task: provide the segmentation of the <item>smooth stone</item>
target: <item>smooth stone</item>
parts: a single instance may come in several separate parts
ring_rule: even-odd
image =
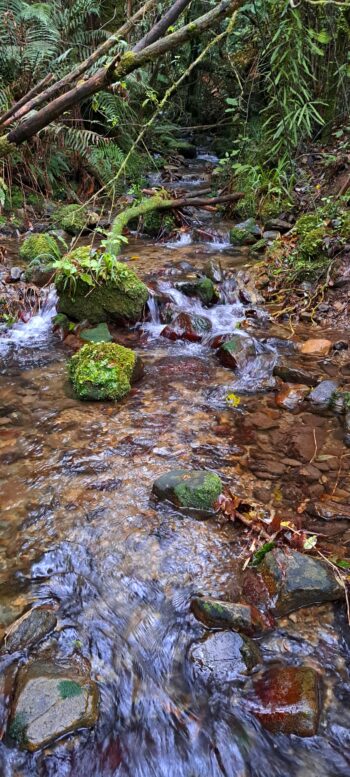
[[[212,326],[211,321],[205,317],[194,315],[190,315],[186,313],[179,313],[169,326],[168,324],[161,332],[161,336],[174,341],[181,339],[182,340],[188,340],[192,342],[200,342],[204,336],[211,330]]]
[[[344,597],[344,589],[337,581],[331,566],[327,563],[293,550],[286,551],[276,548],[266,554],[265,558],[258,567],[258,571],[274,601],[273,612],[278,616],[282,616],[300,608],[329,601],[337,600]]]
[[[283,364],[276,364],[273,370],[273,376],[281,378],[285,383],[302,384],[308,386],[314,386],[317,384],[318,380],[317,376],[309,373],[302,369],[293,367]]]
[[[10,270],[10,275],[11,281],[13,281],[15,282],[20,280],[23,269],[19,267],[15,266],[12,266]]]
[[[254,634],[265,630],[271,627],[271,623],[254,606],[240,602],[234,603],[216,600],[208,598],[194,597],[191,602],[191,609],[196,618],[207,626],[234,630],[250,636]]]
[[[12,710],[8,733],[21,747],[30,751],[35,751],[51,743],[57,739],[78,729],[93,727],[97,720],[99,696],[97,686],[89,677],[81,676],[75,667],[67,668],[48,663],[37,662],[20,670],[17,683],[17,690]]]
[[[332,342],[327,339],[312,339],[312,338],[299,345],[299,351],[304,354],[308,354],[318,356],[327,356],[332,346]]]
[[[274,219],[269,219],[266,223],[266,228],[269,229],[273,230],[277,230],[280,232],[287,232],[291,229],[292,225],[287,221],[283,219],[276,218]],[[264,235],[266,234],[264,231]]]
[[[220,262],[213,259],[208,259],[204,265],[203,270],[204,274],[211,280],[215,283],[221,283],[223,280],[223,272],[222,267]]]
[[[222,485],[221,480],[217,474],[204,470],[183,470],[177,469],[169,472],[159,477],[153,484],[153,492],[161,501],[167,500],[179,507],[199,510],[207,512],[212,512],[215,508],[214,506],[222,490]]]
[[[12,624],[11,627],[6,629],[5,635],[0,650],[1,654],[6,653],[12,653],[29,648],[39,642],[55,628],[57,621],[56,615],[51,609],[43,607],[35,607]]]
[[[199,277],[194,275],[179,281],[175,283],[175,288],[187,296],[199,298],[204,305],[209,305],[218,300],[218,295],[213,282],[210,278],[203,276]]]
[[[217,353],[220,362],[224,367],[235,370],[242,362],[246,358],[255,356],[255,348],[253,342],[250,338],[243,337],[239,335],[236,335],[225,342],[221,345]]]
[[[326,409],[330,407],[332,400],[334,395],[337,390],[338,386],[337,382],[332,380],[324,380],[319,383],[316,388],[313,389],[308,396],[308,400],[315,408],[320,409]]]
[[[266,729],[273,733],[293,734],[302,737],[314,736],[317,732],[320,714],[320,678],[317,672],[311,667],[279,666],[272,666],[253,682],[255,700],[249,705],[251,710]]]
[[[301,406],[304,400],[310,391],[310,387],[299,384],[295,384],[291,385],[285,384],[276,396],[275,401],[278,406],[291,411]]]
[[[220,683],[220,684],[232,682],[253,669],[261,660],[260,650],[252,640],[233,631],[222,631],[209,635],[205,640],[192,644],[189,653],[189,658],[193,662],[195,675],[207,682]]]

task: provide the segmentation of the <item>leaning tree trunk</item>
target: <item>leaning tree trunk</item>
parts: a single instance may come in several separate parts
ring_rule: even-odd
[[[171,34],[157,40],[139,51],[136,44],[133,51],[129,51],[122,55],[118,54],[109,66],[102,67],[92,76],[82,83],[78,82],[74,87],[67,92],[57,97],[36,113],[30,116],[16,127],[0,138],[0,158],[9,154],[20,144],[27,141],[65,112],[89,97],[107,87],[114,81],[119,81],[132,72],[163,55],[169,51],[177,48],[193,38],[200,35],[230,13],[236,11],[243,4],[244,0],[221,0],[212,10]],[[177,0],[172,7],[176,7],[179,14],[184,6],[184,0]],[[158,27],[157,35],[162,33]]]

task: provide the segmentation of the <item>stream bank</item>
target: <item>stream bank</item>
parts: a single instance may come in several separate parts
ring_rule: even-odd
[[[42,641],[13,644],[2,658],[5,703],[1,711],[4,731],[12,702],[13,658],[18,660],[26,677],[28,659],[31,683],[38,662],[46,681],[61,689],[60,705],[68,691],[89,709],[90,718],[77,713],[78,733],[30,754],[6,736],[0,747],[0,761],[4,775],[90,777],[237,775],[258,777],[313,774],[340,777],[349,773],[349,632],[344,601],[289,610],[280,608],[276,622],[253,634],[253,646],[235,631],[212,631],[192,614],[194,597],[237,603],[248,590],[252,569],[242,582],[242,568],[252,536],[248,528],[222,514],[199,521],[168,503],[155,503],[151,494],[154,481],[169,470],[215,470],[234,494],[292,522],[298,515],[302,529],[322,535],[322,548],[340,559],[348,559],[350,490],[342,416],[308,397],[315,386],[334,380],[344,392],[348,389],[348,352],[336,344],[349,342],[346,328],[328,329],[302,322],[291,332],[287,323],[271,321],[252,282],[252,258],[247,248],[232,249],[227,238],[229,225],[214,223],[203,212],[200,228],[217,230],[217,242],[194,242],[190,234],[167,244],[132,238],[122,254],[153,292],[148,320],[126,330],[111,325],[113,340],[136,349],[144,361],[145,376],[120,403],[81,403],[73,396],[66,375],[67,359],[79,344],[75,334],[61,342],[50,329],[55,299],[51,295],[42,314],[14,328],[2,341],[0,455],[7,472],[2,481],[1,624],[3,631],[32,606],[48,607],[52,620],[40,618]],[[278,704],[268,687],[292,686],[297,696],[285,694],[284,707],[301,703],[306,682],[311,709],[300,738],[262,720],[269,706]],[[180,290],[185,275],[204,269],[209,260],[221,270],[221,303],[209,307]],[[234,331],[245,345],[237,371],[224,366],[212,346]],[[203,318],[210,324],[198,340],[164,335],[178,315]],[[302,353],[296,346],[311,339],[330,341],[325,352]],[[49,672],[52,664],[71,667],[63,674]],[[249,654],[245,667],[241,657],[243,641]],[[200,164],[192,175],[202,185]],[[94,717],[96,693],[99,698],[99,715]],[[9,245],[17,262],[16,244]],[[240,402],[226,401],[232,393]],[[170,323],[163,318],[171,310]]]

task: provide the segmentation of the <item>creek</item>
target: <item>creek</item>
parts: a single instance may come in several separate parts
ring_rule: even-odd
[[[50,331],[55,299],[51,294],[41,313],[26,324],[18,324],[1,339],[0,459],[1,463],[0,626],[3,630],[34,603],[53,604],[57,609],[58,625],[51,637],[34,649],[39,656],[84,660],[101,691],[98,724],[31,754],[4,739],[0,744],[0,777],[297,777],[348,777],[350,770],[350,718],[349,631],[344,603],[305,608],[280,620],[276,629],[258,639],[265,666],[283,658],[294,664],[307,660],[323,677],[322,715],[317,736],[306,738],[267,732],[247,709],[243,679],[212,688],[198,681],[188,658],[190,646],[207,632],[189,611],[191,598],[198,594],[235,601],[246,534],[242,526],[215,518],[201,521],[182,515],[171,504],[156,504],[150,495],[155,478],[173,468],[215,470],[233,490],[291,516],[302,501],[320,499],[326,492],[348,504],[350,488],[342,428],[337,415],[315,412],[306,406],[291,412],[276,402],[276,380],[272,371],[280,356],[303,369],[318,370],[325,379],[347,375],[347,358],[338,354],[321,359],[291,354],[293,342],[311,337],[329,337],[333,341],[347,340],[347,332],[327,332],[303,323],[297,330],[272,322],[251,285],[251,257],[246,250],[234,250],[227,241],[228,223],[217,223],[212,215],[200,210],[194,217],[203,229],[215,229],[217,237],[210,242],[195,242],[187,231],[180,239],[161,244],[133,236],[122,253],[152,290],[149,319],[128,330],[116,330],[117,341],[134,348],[142,355],[146,374],[121,403],[85,403],[75,400],[67,381],[68,348]],[[219,260],[225,274],[225,303],[206,308],[174,287],[188,270],[201,270],[209,259]],[[159,297],[165,296],[177,311],[209,318],[211,329],[201,342],[171,341],[161,336]],[[238,323],[242,338],[253,338],[254,354],[235,373],[219,364],[211,340],[233,330]],[[308,526],[344,548],[350,540],[349,521],[331,523],[310,516]],[[203,185],[211,159],[205,156],[190,164],[191,189]],[[16,239],[7,239],[8,254],[18,263]],[[228,406],[226,398],[232,391],[241,398],[237,407]],[[0,726],[8,699],[0,703]],[[16,658],[20,665],[26,658],[19,650]],[[3,672],[11,659],[1,657]]]

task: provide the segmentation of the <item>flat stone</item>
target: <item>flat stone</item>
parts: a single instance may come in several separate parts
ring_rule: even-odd
[[[35,751],[49,744],[57,739],[78,729],[92,727],[96,722],[98,715],[98,690],[96,684],[86,677],[81,676],[74,667],[69,669],[47,663],[33,663],[30,667],[20,670],[17,685],[17,689],[7,733],[22,747],[31,751]]]
[[[39,642],[55,628],[57,621],[56,615],[51,609],[43,607],[36,607],[31,610],[12,624],[11,627],[6,629],[4,638],[0,649],[0,653],[11,653],[29,648]]]
[[[302,737],[314,736],[317,732],[320,714],[320,678],[317,672],[311,667],[279,666],[272,666],[254,681],[254,701],[249,705],[251,710],[266,729],[273,733],[293,734]]]
[[[191,608],[196,618],[209,627],[216,627],[224,629],[231,629],[240,632],[249,636],[267,629],[271,627],[271,623],[254,606],[244,603],[234,603],[216,600],[208,598],[194,597],[191,602]]]
[[[329,353],[332,346],[332,342],[327,339],[312,339],[312,338],[299,345],[299,349],[301,353],[313,355],[318,356],[327,356]]]
[[[309,482],[311,482],[318,481],[321,476],[321,472],[316,467],[311,464],[308,464],[300,469],[299,474]]]
[[[277,230],[281,232],[287,232],[291,229],[292,225],[287,221],[283,219],[275,218],[271,219],[266,222],[266,228],[268,229]],[[264,231],[264,235],[266,234]]]
[[[213,512],[215,503],[222,491],[222,485],[221,480],[217,474],[204,470],[173,470],[158,478],[153,485],[153,493],[161,500],[168,500],[179,507],[187,509],[193,509],[209,513]]]
[[[222,684],[232,682],[253,669],[261,660],[260,651],[252,640],[233,631],[222,631],[209,635],[205,640],[192,644],[189,653],[189,658],[193,663],[196,676],[206,681]]]
[[[310,391],[310,387],[299,384],[289,385],[285,384],[276,396],[275,401],[278,406],[291,411],[299,408]]]
[[[277,548],[267,553],[257,570],[274,600],[273,611],[275,615],[281,616],[303,607],[343,598],[344,592],[342,587],[337,581],[330,564],[293,550],[284,551]]]
[[[279,427],[280,420],[280,415],[274,410],[276,417],[272,417],[274,416],[261,411],[257,411],[250,414],[248,418],[247,417],[248,422],[257,428],[264,431]]]
[[[83,329],[79,334],[80,338],[85,342],[99,343],[100,342],[111,342],[113,339],[111,335],[108,327],[106,323],[102,322],[97,327],[87,329]]]

